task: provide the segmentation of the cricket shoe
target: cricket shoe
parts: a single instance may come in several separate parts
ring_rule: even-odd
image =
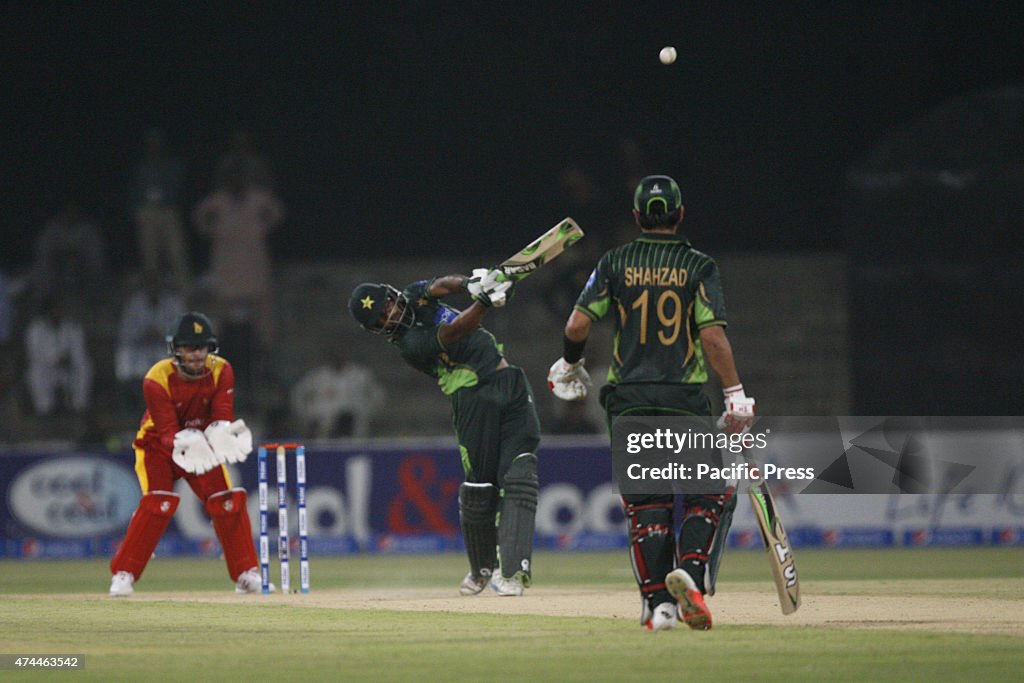
[[[240,574],[236,582],[235,592],[241,594],[262,593],[262,581],[260,573],[255,567]],[[276,588],[271,582],[268,589],[271,593],[275,592]]]
[[[119,571],[113,575],[109,591],[110,597],[127,597],[132,595],[134,591],[133,587],[134,581],[134,576],[130,572],[124,571]]]
[[[693,630],[710,630],[712,626],[712,619],[710,611],[706,605],[703,596],[692,577],[684,569],[675,569],[666,576],[666,586],[668,590],[678,601],[679,613],[679,620],[684,621]]]
[[[485,574],[475,575],[471,570],[462,581],[459,587],[459,594],[465,596],[469,596],[478,594],[486,588],[491,577],[489,573]]]
[[[510,578],[504,577],[497,573],[490,579],[490,587],[500,596],[522,596],[524,591],[524,585],[519,573]]]
[[[651,609],[645,599],[643,606],[643,610],[641,620],[646,629],[650,631],[667,630],[674,629],[678,620],[677,615],[677,608],[676,604],[669,602],[664,602]]]

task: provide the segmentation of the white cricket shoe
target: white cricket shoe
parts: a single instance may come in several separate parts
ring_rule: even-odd
[[[647,629],[653,631],[675,629],[677,622],[677,607],[675,603],[669,602],[665,602],[658,605],[652,610],[651,617],[646,624]]]
[[[242,573],[237,579],[236,584],[235,592],[239,594],[258,593],[262,593],[262,581],[261,576],[257,568],[253,568]],[[271,582],[268,589],[271,593],[275,592],[276,588]]]
[[[675,569],[666,576],[666,588],[678,602],[679,620],[684,621],[692,630],[710,630],[712,626],[712,617],[701,592],[697,587],[693,578],[684,569]]]
[[[488,585],[489,575],[482,574],[478,576],[474,575],[471,570],[464,578],[459,587],[459,594],[465,596],[469,596],[479,594]]]
[[[135,580],[132,573],[125,571],[118,571],[112,578],[109,593],[110,597],[127,597],[132,595],[134,591],[133,586]]]
[[[506,578],[500,575],[500,573],[495,573],[490,582],[491,588],[500,596],[522,596],[524,592],[524,585],[519,573],[510,578]]]

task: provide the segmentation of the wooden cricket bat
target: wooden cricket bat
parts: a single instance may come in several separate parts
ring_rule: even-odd
[[[583,237],[584,233],[572,218],[567,217],[551,228],[524,248],[508,259],[501,263],[498,267],[510,281],[516,282],[523,279],[540,267],[559,256],[563,251]]]
[[[801,601],[799,579],[790,543],[783,525],[776,512],[774,501],[767,484],[763,479],[752,480],[748,493],[767,553],[783,614],[791,614],[799,608]]]

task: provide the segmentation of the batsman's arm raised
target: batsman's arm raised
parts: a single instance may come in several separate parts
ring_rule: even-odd
[[[475,298],[472,304],[464,310],[452,321],[441,326],[438,331],[438,339],[445,347],[467,336],[480,326],[489,307],[482,302],[488,299]],[[470,291],[468,284],[470,280],[467,276],[459,274],[453,274],[435,278],[427,288],[427,294],[431,297],[439,299],[449,295]]]
[[[427,289],[428,295],[434,298],[441,298],[453,294],[461,293],[467,291],[468,276],[458,274],[452,274],[434,278],[430,283]]]

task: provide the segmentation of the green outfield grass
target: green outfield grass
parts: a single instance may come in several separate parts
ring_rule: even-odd
[[[634,619],[323,608],[257,596],[217,602],[202,600],[231,592],[221,561],[212,558],[176,560],[155,558],[137,589],[146,600],[104,598],[110,580],[105,561],[0,561],[0,654],[85,654],[85,670],[61,674],[71,680],[228,680],[505,681],[804,680],[808,681],[943,680],[1019,680],[1024,663],[1024,640],[1021,636],[890,629],[876,623],[835,627],[717,623],[711,632],[678,631],[649,634]],[[935,595],[949,602],[952,619],[959,601],[980,595],[1024,603],[1024,549],[829,551],[800,549],[797,556],[807,605],[811,597],[844,594],[922,595],[962,578],[963,592]],[[312,558],[313,594],[390,587],[454,588],[466,569],[461,554],[434,556],[371,556]],[[534,561],[537,587],[621,591],[633,585],[625,551],[613,553],[538,553]],[[771,590],[766,561],[760,551],[731,552],[723,566],[719,594],[753,585]],[[40,672],[0,671],[0,679],[42,680]],[[185,592],[195,592],[196,602],[180,599]],[[999,589],[987,592],[986,578]]]

